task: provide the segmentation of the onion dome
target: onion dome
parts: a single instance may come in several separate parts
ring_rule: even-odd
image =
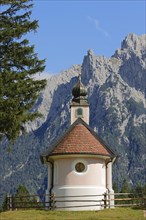
[[[80,80],[79,80],[75,86],[73,87],[72,94],[74,97],[75,98],[82,96],[86,96],[87,95],[87,91],[86,88]]]
[[[79,75],[79,79],[77,83],[73,88],[72,91],[73,98],[72,100],[72,104],[75,103],[73,104],[77,104],[77,103],[81,105],[81,104],[88,105],[87,100],[87,90],[86,88],[81,81],[81,75]]]

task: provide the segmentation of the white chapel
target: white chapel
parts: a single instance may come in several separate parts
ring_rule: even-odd
[[[94,131],[90,128],[89,124],[89,120],[90,110],[87,97],[87,91],[85,87],[81,81],[81,77],[80,75],[77,84],[73,87],[72,92],[73,97],[70,105],[71,117],[71,124],[66,133],[61,136],[52,146],[48,146],[48,150],[41,155],[41,160],[43,164],[47,164],[48,168],[48,182],[47,191],[50,195],[53,194],[56,196],[56,209],[65,210],[99,210],[104,208],[104,194],[106,193],[111,194],[108,196],[109,202],[109,208],[114,208],[114,192],[112,186],[112,165],[116,158],[115,154]]]

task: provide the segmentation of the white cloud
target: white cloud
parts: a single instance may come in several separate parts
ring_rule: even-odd
[[[104,34],[105,37],[110,37],[109,33],[107,32],[109,31],[107,31],[100,26],[99,20],[96,19],[90,16],[86,17],[88,18],[88,20],[94,24],[97,30],[103,34]]]

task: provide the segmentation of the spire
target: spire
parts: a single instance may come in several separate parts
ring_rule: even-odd
[[[79,73],[78,80],[78,81],[75,85],[72,90],[73,99],[72,100],[72,104],[77,105],[75,104],[80,105],[88,105],[87,98],[87,92],[86,88],[82,82],[81,81],[81,73]]]
[[[81,72],[78,76],[78,81],[75,85],[72,90],[72,94],[73,96],[72,101],[70,106],[71,108],[71,124],[77,120],[77,118],[82,118],[88,125],[89,123],[89,106],[87,98],[87,91],[85,86],[81,81]]]

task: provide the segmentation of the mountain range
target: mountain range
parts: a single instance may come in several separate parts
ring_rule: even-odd
[[[3,200],[4,195],[11,192],[15,192],[19,185],[23,184],[29,189],[30,193],[42,192],[46,189],[47,179],[47,167],[41,164],[40,158],[40,154],[49,147],[54,140],[62,135],[70,125],[70,105],[72,97],[72,88],[77,82],[79,73],[82,72],[82,83],[86,86],[88,94],[88,100],[90,107],[90,125],[118,156],[117,160],[113,166],[113,181],[120,188],[125,178],[130,184],[135,186],[139,184],[144,185],[146,181],[146,138],[145,134],[146,122],[146,104],[145,100],[146,94],[146,34],[139,36],[135,34],[128,34],[122,42],[121,45],[110,58],[95,55],[92,49],[89,49],[87,53],[84,57],[81,65],[75,65],[57,75],[53,75],[48,79],[46,88],[41,93],[32,110],[30,111],[38,111],[42,113],[42,117],[32,122],[25,124],[26,133],[21,135],[13,146],[9,145],[8,141],[4,138],[0,147],[0,172],[1,176],[0,189],[0,199]]]

